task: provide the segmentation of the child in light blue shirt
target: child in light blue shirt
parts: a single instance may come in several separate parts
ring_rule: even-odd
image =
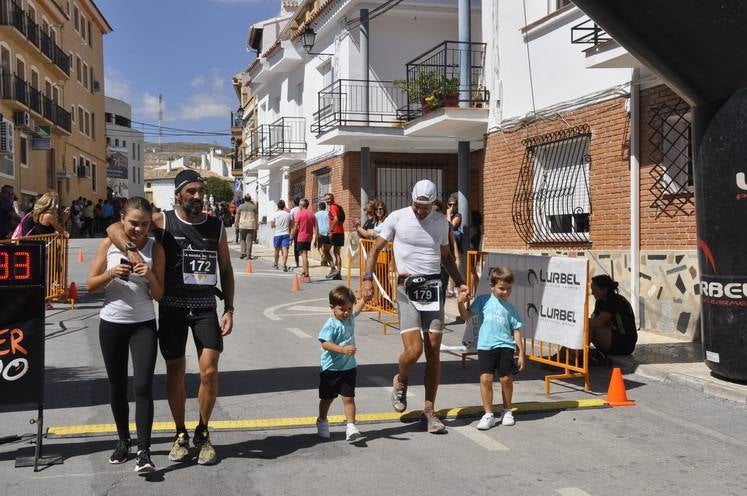
[[[332,402],[337,396],[341,394],[347,423],[346,440],[355,442],[362,437],[355,424],[356,409],[354,400],[357,370],[355,355],[357,351],[354,332],[354,319],[361,311],[365,303],[362,297],[357,298],[350,288],[341,285],[332,289],[329,294],[329,301],[333,316],[328,319],[321,329],[318,338],[322,346],[319,394],[319,416],[316,422],[318,435],[326,439],[330,437],[327,415]]]
[[[477,426],[478,430],[488,430],[499,422],[505,426],[514,425],[515,421],[511,409],[513,386],[512,376],[514,365],[514,352],[518,347],[518,370],[524,369],[524,347],[520,332],[523,323],[514,306],[507,300],[511,293],[514,278],[511,270],[505,267],[491,268],[489,275],[491,293],[487,295],[479,295],[473,302],[468,310],[466,306],[466,294],[459,294],[458,305],[460,315],[465,321],[478,314],[480,322],[477,347],[480,370],[480,385],[484,414]],[[493,379],[497,369],[502,390],[503,409],[497,418],[493,412]]]

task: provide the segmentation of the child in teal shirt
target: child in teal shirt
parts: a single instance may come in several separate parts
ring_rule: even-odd
[[[365,303],[362,297],[357,298],[350,288],[341,285],[332,289],[329,294],[329,301],[333,316],[327,320],[320,331],[318,338],[322,346],[319,394],[319,416],[316,422],[318,436],[326,439],[330,437],[327,415],[332,402],[337,396],[341,394],[347,423],[346,440],[355,441],[362,437],[355,424],[356,407],[354,402],[357,370],[355,355],[357,351],[354,333],[354,319],[361,311]]]
[[[488,430],[499,422],[505,426],[514,425],[515,421],[511,409],[513,386],[512,376],[514,360],[514,352],[518,347],[518,370],[524,369],[524,348],[520,332],[523,323],[516,309],[507,299],[511,294],[514,277],[510,269],[503,267],[491,268],[489,275],[491,294],[477,296],[468,310],[466,306],[466,294],[459,294],[458,305],[460,315],[465,321],[478,314],[480,318],[480,323],[477,348],[480,371],[480,390],[485,413],[477,425],[478,430]],[[494,373],[497,369],[501,385],[503,409],[497,418],[493,412],[493,387]]]

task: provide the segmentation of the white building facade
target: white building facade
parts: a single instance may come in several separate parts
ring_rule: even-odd
[[[131,118],[131,107],[128,103],[118,99],[106,97],[106,112],[105,116],[106,126],[107,160],[107,185],[114,197],[144,196],[144,171],[143,167],[144,137],[142,132],[132,127]]]

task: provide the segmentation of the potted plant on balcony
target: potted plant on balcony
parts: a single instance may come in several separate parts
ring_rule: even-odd
[[[409,81],[405,80],[394,80],[393,84],[408,93],[411,100],[419,100],[423,113],[424,114],[441,107],[454,107],[458,105],[459,97],[459,78],[447,78],[442,73],[435,71],[431,72],[421,72],[414,78]]]

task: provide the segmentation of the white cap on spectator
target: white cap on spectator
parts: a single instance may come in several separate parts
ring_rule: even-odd
[[[414,186],[412,192],[412,201],[419,204],[432,204],[436,199],[437,193],[435,184],[429,180],[424,179],[417,182]]]

